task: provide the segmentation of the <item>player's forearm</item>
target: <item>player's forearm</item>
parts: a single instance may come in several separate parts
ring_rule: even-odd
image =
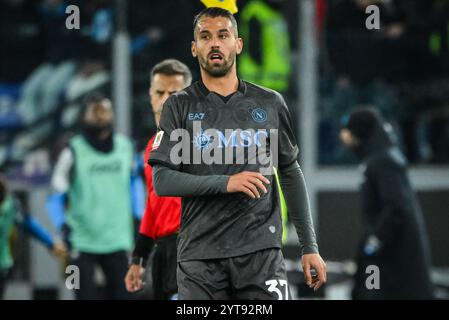
[[[304,177],[298,163],[294,162],[293,164],[280,170],[280,180],[282,191],[283,191],[287,207],[289,219],[295,226],[299,239],[301,250],[301,254],[316,253],[318,252],[318,248],[312,220],[309,201]]]
[[[160,196],[170,196],[185,197],[209,195],[224,193],[227,193],[227,185],[229,176],[223,175],[217,175],[199,176],[177,171],[161,165],[153,165],[153,183],[156,194]]]

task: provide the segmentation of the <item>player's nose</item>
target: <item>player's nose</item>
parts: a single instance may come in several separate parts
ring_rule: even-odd
[[[211,42],[211,47],[212,49],[216,48],[214,49],[219,49],[220,47],[221,41],[219,37],[218,36],[214,36]]]

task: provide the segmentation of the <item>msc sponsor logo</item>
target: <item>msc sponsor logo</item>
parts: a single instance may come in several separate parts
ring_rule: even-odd
[[[268,134],[267,130],[263,129],[257,131],[250,129],[245,130],[237,129],[226,129],[225,132],[215,129],[209,129],[205,131],[207,132],[202,131],[198,134],[194,136],[193,142],[196,148],[199,150],[210,147],[213,142],[217,140],[216,148],[220,149],[228,147],[235,148],[239,147],[248,148],[254,145],[261,148],[268,139]]]
[[[278,129],[260,129],[256,130],[252,129],[227,129],[221,130],[213,128],[202,130],[200,121],[193,121],[193,126],[192,131],[184,129],[176,129],[171,132],[169,141],[176,142],[170,150],[170,159],[173,164],[203,164],[207,165],[216,164],[258,164],[262,174],[270,175],[273,174],[273,167],[277,167],[278,155]]]
[[[245,130],[240,130],[225,130],[225,134],[221,131],[217,130],[216,132],[218,136],[219,140],[218,148],[224,148],[229,146],[234,148],[239,146],[246,148],[256,145],[258,147],[262,147],[267,140],[268,136],[267,130],[264,129],[255,131],[251,129]]]

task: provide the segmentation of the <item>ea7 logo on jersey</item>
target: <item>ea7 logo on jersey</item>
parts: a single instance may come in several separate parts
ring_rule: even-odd
[[[188,120],[194,121],[197,120],[203,120],[205,115],[205,113],[203,112],[196,112],[192,113],[189,113],[188,116]]]
[[[164,134],[164,130],[163,132],[162,130],[158,132],[156,136],[152,146],[152,150],[157,150],[160,145]]]

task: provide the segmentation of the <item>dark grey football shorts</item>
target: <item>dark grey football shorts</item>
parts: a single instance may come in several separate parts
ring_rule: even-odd
[[[277,248],[271,248],[244,255],[230,258],[220,259],[198,260],[178,262],[177,275],[179,299],[184,300],[225,300],[229,299],[262,300],[286,300],[290,299],[290,292],[287,281],[284,259],[281,250]]]

